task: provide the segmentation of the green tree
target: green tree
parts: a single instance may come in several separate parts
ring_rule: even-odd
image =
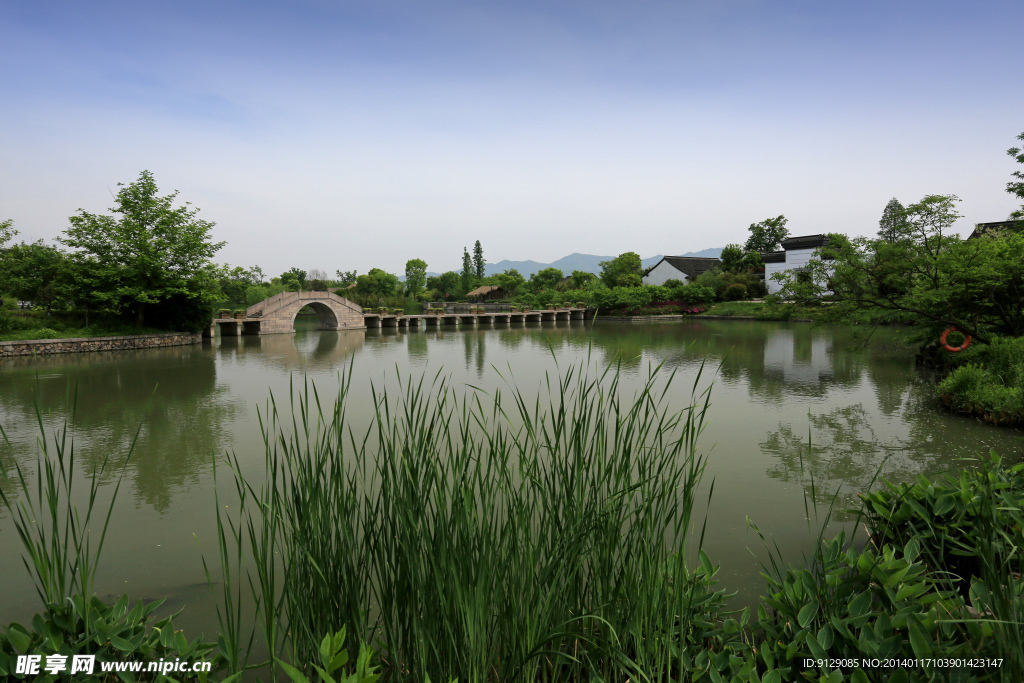
[[[608,287],[623,286],[640,286],[643,274],[642,262],[640,256],[634,252],[626,252],[609,261],[604,261],[599,263],[602,270],[601,279]]]
[[[481,244],[478,239],[475,243],[473,254],[473,265],[476,277],[481,281],[485,276],[485,261]]]
[[[210,308],[216,293],[203,284],[213,256],[224,244],[210,242],[210,233],[215,224],[197,218],[198,209],[188,203],[178,208],[172,207],[178,192],[160,197],[152,173],[144,170],[135,182],[125,185],[120,183],[114,206],[109,210],[115,215],[97,215],[79,209],[79,214],[69,218],[71,226],[58,241],[76,250],[74,258],[94,268],[94,281],[101,288],[96,292],[113,307],[133,312],[136,325],[143,326],[147,307],[172,299],[185,299]]]
[[[428,278],[427,283],[428,288],[438,291],[441,295],[447,298],[458,292],[460,285],[460,278],[459,274],[453,271],[448,271],[438,276]]]
[[[397,276],[377,268],[372,268],[367,274],[358,276],[355,290],[358,294],[376,297],[379,304],[386,297],[396,296],[402,284]]]
[[[288,275],[288,281],[297,282],[300,289],[304,289],[307,284],[307,271],[295,267],[293,267],[281,275],[283,281],[285,281],[285,276]]]
[[[906,236],[907,230],[905,208],[896,198],[892,198],[887,204],[879,223],[878,237],[890,243],[893,243]]]
[[[346,286],[355,283],[357,278],[357,270],[347,271],[336,270],[337,279],[336,283],[340,286]]]
[[[414,297],[422,290],[426,282],[427,263],[420,259],[412,259],[407,261],[405,268],[405,289],[407,296]]]
[[[582,289],[586,287],[588,283],[589,283],[597,278],[596,274],[586,271],[574,270],[571,275],[571,287],[574,289]]]
[[[748,272],[764,266],[759,252],[745,252],[743,247],[737,244],[728,244],[723,249],[720,255],[720,259],[722,263],[721,268],[727,272],[737,273]]]
[[[789,237],[789,231],[785,226],[788,221],[783,214],[773,218],[749,225],[750,236],[743,247],[746,251],[769,252],[781,250],[781,242]]]
[[[6,243],[11,240],[14,236],[18,234],[18,231],[13,228],[13,219],[8,219],[0,222],[0,249],[2,249]]]
[[[1007,182],[1007,192],[1011,193],[1024,202],[1024,171],[1018,170],[1010,174],[1018,180]],[[1017,147],[1013,147],[1007,150],[1007,154],[1012,157],[1019,163],[1024,164],[1024,150]],[[1019,220],[1024,220],[1024,204],[1023,202],[1021,208],[1011,213],[1009,218]],[[1024,133],[1022,133],[1016,138],[1024,142]],[[2,245],[2,239],[0,239],[0,245]]]
[[[555,289],[564,277],[561,270],[553,267],[549,267],[541,270],[531,276],[530,281],[531,288],[534,292],[538,292]]]
[[[514,297],[521,291],[526,281],[524,277],[515,269],[508,269],[503,272],[496,275],[496,280],[498,284],[504,291],[507,297]]]
[[[475,272],[473,266],[472,259],[467,249],[464,247],[463,266],[461,274],[461,281],[463,292],[467,292],[473,289],[475,281]]]
[[[861,238],[835,245],[831,242],[824,251],[835,259],[812,259],[807,268],[808,278],[803,282],[788,282],[782,293],[804,299],[820,298],[831,290],[836,305],[828,307],[828,316],[842,321],[863,310],[901,316],[929,329],[929,335],[952,325],[983,343],[997,335],[1024,336],[1024,233],[964,240],[949,232],[958,215],[955,195],[930,195],[906,208],[907,229],[906,237],[894,243],[881,239],[872,240]]]
[[[23,243],[11,246],[0,257],[0,290],[11,293],[18,299],[32,301],[35,305],[44,307],[49,313],[56,303],[65,297],[67,293],[64,275],[64,263],[67,259],[67,255],[55,247],[47,245],[40,240],[34,243]]]
[[[217,268],[217,278],[219,287],[225,300],[234,304],[244,303],[247,297],[246,291],[251,286],[260,284],[261,278],[253,270],[240,267],[231,268],[227,263]]]
[[[279,279],[281,283],[285,288],[286,291],[298,291],[302,289],[302,283],[298,275],[293,270],[283,272]]]

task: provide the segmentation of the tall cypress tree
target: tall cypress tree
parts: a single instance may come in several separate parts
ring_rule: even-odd
[[[905,216],[905,208],[896,198],[892,198],[886,205],[879,223],[878,237],[890,243],[894,243],[905,234],[906,217]]]
[[[464,291],[467,292],[473,288],[474,280],[474,272],[472,259],[467,249],[464,246],[463,265],[461,276],[462,286]]]
[[[475,243],[473,255],[473,263],[476,276],[482,280],[485,276],[485,261],[481,244],[478,239]]]

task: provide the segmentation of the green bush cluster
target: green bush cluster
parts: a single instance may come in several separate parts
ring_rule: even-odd
[[[994,337],[988,345],[974,345],[949,360],[957,366],[937,387],[944,404],[955,410],[977,416],[992,424],[1013,425],[1024,424],[1024,338]]]
[[[765,282],[758,274],[751,272],[734,273],[717,270],[709,270],[697,277],[695,284],[706,287],[714,291],[716,300],[720,301],[727,300],[738,300],[727,298],[731,296],[736,296],[741,290],[732,288],[732,294],[728,294],[731,286],[742,285],[745,289],[741,297],[764,297],[767,293],[767,286]]]
[[[737,301],[747,299],[748,291],[746,285],[739,283],[733,283],[726,287],[722,297],[725,301]]]
[[[4,335],[33,327],[24,317],[7,313],[6,311],[0,310],[0,335]]]
[[[216,644],[197,640],[189,642],[181,631],[174,628],[173,615],[153,622],[153,614],[165,601],[160,600],[144,604],[141,600],[130,608],[128,595],[122,595],[112,606],[93,596],[88,601],[81,595],[68,597],[67,604],[48,604],[44,612],[35,616],[30,627],[12,623],[0,636],[0,675],[6,680],[27,678],[14,672],[18,655],[43,655],[59,655],[64,656],[69,670],[73,655],[93,655],[97,659],[90,680],[119,680],[117,674],[100,672],[100,662],[140,661],[146,663],[161,660],[204,660],[212,657]],[[67,669],[59,676],[48,676],[44,673],[38,680],[76,680],[83,677],[82,673],[72,676]],[[125,671],[126,681],[136,678]]]
[[[792,569],[769,579],[769,594],[763,599],[753,636],[766,667],[778,667],[784,680],[814,679],[802,664],[802,659],[888,659],[968,658],[991,662],[975,669],[910,666],[887,670],[890,681],[961,680],[965,681],[1020,680],[1024,669],[1024,589],[1020,574],[1024,566],[1024,464],[1007,467],[993,454],[973,469],[932,481],[920,476],[914,484],[885,484],[882,489],[862,496],[862,513],[871,535],[865,548],[849,547],[843,535],[823,543],[807,569]],[[877,681],[878,669],[850,667],[836,680]],[[833,676],[835,672],[823,667],[821,675]]]

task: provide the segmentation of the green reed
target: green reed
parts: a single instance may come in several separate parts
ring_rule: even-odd
[[[114,488],[104,511],[98,501],[100,484],[114,467],[109,453],[92,470],[82,507],[77,504],[75,444],[68,423],[74,424],[77,394],[68,384],[66,399],[70,415],[49,437],[44,424],[40,389],[36,387],[35,412],[39,430],[35,482],[15,460],[12,477],[5,468],[1,471],[0,502],[10,511],[15,530],[24,550],[22,560],[44,605],[55,613],[65,613],[73,609],[74,600],[86,596],[82,603],[84,627],[88,631],[93,607],[88,598],[93,595],[99,560],[124,473],[135,447],[137,431],[117,472]],[[0,425],[0,438],[9,447],[11,442]]]
[[[116,481],[105,511],[98,503],[100,485],[112,467],[109,452],[92,471],[82,507],[75,504],[76,459],[73,440],[69,432],[69,422],[73,423],[78,396],[68,384],[66,401],[70,414],[58,430],[48,437],[45,425],[40,391],[37,385],[35,411],[39,432],[37,439],[39,449],[34,483],[16,460],[13,464],[14,477],[4,469],[0,472],[4,480],[0,490],[0,503],[10,511],[15,528],[24,549],[22,560],[43,603],[58,611],[68,609],[70,598],[93,595],[99,559],[124,471],[135,447],[137,432],[116,475]],[[10,448],[10,441],[0,425],[0,438]],[[99,530],[98,539],[92,529],[97,526]]]
[[[692,513],[705,462],[696,449],[709,399],[693,385],[686,408],[677,410],[674,376],[652,367],[644,385],[627,400],[616,365],[588,378],[583,364],[550,379],[541,395],[530,401],[507,374],[505,391],[460,393],[442,376],[402,382],[398,392],[373,388],[368,395],[355,395],[350,370],[341,377],[339,396],[328,406],[310,382],[292,390],[287,412],[272,397],[261,417],[266,449],[265,474],[260,484],[247,482],[237,458],[231,460],[240,503],[238,516],[222,521],[221,546],[226,612],[238,624],[243,565],[258,612],[261,634],[274,656],[304,667],[314,660],[323,635],[346,629],[351,652],[363,641],[375,645],[388,680],[572,680],[596,676],[658,681],[690,664],[697,651],[684,646],[715,626],[706,620],[709,605],[721,606],[721,594],[706,594],[712,576],[688,571],[685,560]],[[372,423],[356,430],[345,411],[351,400],[374,401]],[[230,630],[236,669],[246,665],[240,630]]]

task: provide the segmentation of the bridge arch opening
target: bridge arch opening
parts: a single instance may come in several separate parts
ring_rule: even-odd
[[[326,329],[335,330],[339,329],[339,320],[333,309],[329,305],[316,301],[308,303],[297,311],[292,321],[293,329],[298,316],[302,313],[311,309],[316,315],[318,319],[320,329]]]

